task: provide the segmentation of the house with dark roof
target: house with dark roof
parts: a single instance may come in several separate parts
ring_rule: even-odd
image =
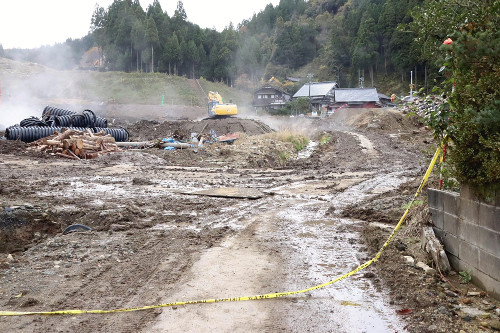
[[[275,87],[269,84],[266,84],[254,92],[252,105],[257,109],[271,110],[274,109],[280,109],[284,107],[286,102],[290,100],[290,95],[282,90]]]
[[[376,88],[337,88],[334,92],[334,99],[335,101],[333,105],[334,107],[338,107],[345,106],[353,108],[371,108],[380,107],[380,103],[379,96],[377,92]]]
[[[328,82],[313,82],[304,84],[293,96],[292,99],[305,98],[310,98],[313,109],[317,110],[321,110],[323,108],[327,108],[335,102],[334,95],[335,97],[335,90],[339,87],[336,81],[332,81]]]
[[[384,94],[380,93],[378,93],[378,95],[380,102],[382,106],[393,107],[396,105],[390,97]]]

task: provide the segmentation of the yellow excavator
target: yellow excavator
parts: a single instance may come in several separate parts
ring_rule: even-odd
[[[213,117],[230,116],[237,115],[238,111],[237,109],[237,105],[232,103],[223,103],[222,98],[218,92],[209,91],[208,96],[208,113],[209,117]]]

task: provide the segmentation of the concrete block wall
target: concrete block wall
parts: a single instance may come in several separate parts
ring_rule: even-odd
[[[460,194],[428,188],[428,203],[436,235],[443,243],[451,265],[456,271],[466,271],[471,270],[472,282],[483,288],[495,298],[500,299],[500,206],[490,205],[479,201],[466,186]]]

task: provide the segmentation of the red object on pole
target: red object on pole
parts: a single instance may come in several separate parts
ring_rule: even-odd
[[[445,161],[446,154],[447,148],[447,144],[445,144],[443,148],[441,164]],[[442,172],[440,172],[440,177],[438,189],[441,190],[443,186]],[[442,169],[442,165],[441,165],[441,169]]]
[[[447,38],[443,43],[445,45],[449,45],[453,43],[451,42],[453,42],[451,38]]]

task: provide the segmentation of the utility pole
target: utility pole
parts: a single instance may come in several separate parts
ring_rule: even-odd
[[[307,76],[309,80],[309,112],[312,112],[311,95],[311,85],[313,74],[309,73]]]

